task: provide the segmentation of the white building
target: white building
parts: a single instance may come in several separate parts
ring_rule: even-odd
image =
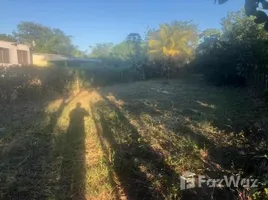
[[[29,46],[20,44],[18,44],[15,42],[11,42],[1,41],[0,39],[0,66],[20,65],[28,65],[32,63],[31,54]]]

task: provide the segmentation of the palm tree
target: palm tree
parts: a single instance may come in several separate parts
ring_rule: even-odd
[[[148,44],[149,49],[148,53],[153,57],[158,57],[159,59],[159,56],[164,58],[175,57],[179,57],[183,58],[184,56],[191,55],[193,50],[191,43],[196,39],[196,33],[195,33],[191,30],[180,30],[178,27],[169,25],[167,24],[163,24],[165,25],[161,25],[159,31],[155,32],[152,32],[149,37]]]
[[[170,25],[166,24],[161,25],[158,31],[154,31],[149,34],[148,47],[148,52],[151,59],[159,59],[163,61],[164,67],[166,67],[166,62],[168,65],[167,69],[169,74],[169,69],[172,60],[180,61],[184,62],[188,60],[193,54],[193,50],[194,50],[193,46],[198,40],[197,34],[195,30],[185,23],[175,23]]]

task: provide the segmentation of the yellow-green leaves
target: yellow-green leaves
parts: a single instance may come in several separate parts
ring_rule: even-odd
[[[148,48],[148,52],[151,58],[162,58],[164,59],[168,57],[177,58],[184,58],[190,55],[192,52],[193,46],[192,48],[191,44],[196,42],[197,40],[197,34],[195,30],[192,26],[184,22],[182,23],[164,24],[160,25],[159,30],[155,31],[150,34],[149,33]]]

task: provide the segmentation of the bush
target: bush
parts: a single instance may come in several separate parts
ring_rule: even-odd
[[[201,54],[197,55],[196,59],[191,65],[191,69],[195,69],[196,72],[204,74],[206,80],[211,83],[217,86],[231,85],[238,86],[245,86],[246,82],[246,74],[242,73],[242,69],[238,66],[243,66],[246,61],[240,59],[241,55],[245,52],[245,48],[239,44],[233,44],[222,42],[217,42],[212,48],[205,52]]]
[[[80,71],[80,77],[83,83],[83,86],[97,87],[102,86],[106,86],[118,83],[128,82],[138,80],[140,79],[140,76],[138,72],[133,68],[122,68],[104,67],[100,67],[98,68],[92,68],[84,69]]]
[[[78,89],[97,87],[111,85],[117,83],[127,82],[131,81],[138,80],[140,76],[136,69],[130,68],[90,67],[53,67],[41,68],[33,66],[25,66],[19,67],[2,68],[0,72],[0,102],[4,103],[8,103],[15,100],[21,101],[21,100],[25,101],[34,100],[57,95],[67,95]]]
[[[24,66],[22,67],[16,67],[2,68],[0,72],[0,90],[1,92],[0,101],[4,103],[8,103],[14,100],[33,100],[45,97],[56,93],[61,94],[65,94],[71,92],[72,88],[69,84],[74,82],[74,77],[72,73],[68,70],[63,68],[40,68],[32,66]]]

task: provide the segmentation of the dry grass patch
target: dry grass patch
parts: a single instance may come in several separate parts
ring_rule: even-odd
[[[32,105],[18,105],[12,109],[8,108],[12,116],[0,119],[5,129],[0,135],[0,181],[0,199],[31,199],[73,199],[78,200],[101,199],[176,199],[189,197],[179,189],[180,176],[185,170],[209,175],[211,171],[217,172],[230,169],[231,163],[236,162],[236,157],[241,149],[245,152],[250,151],[250,142],[254,141],[252,134],[246,134],[260,117],[264,109],[261,105],[255,106],[243,88],[216,88],[200,84],[183,81],[171,81],[168,85],[158,81],[149,81],[117,85],[98,89],[90,92],[86,91],[81,92],[74,96],[66,98],[60,98],[44,104]],[[211,191],[201,195],[210,197]],[[190,197],[197,197],[201,193],[197,193]]]

